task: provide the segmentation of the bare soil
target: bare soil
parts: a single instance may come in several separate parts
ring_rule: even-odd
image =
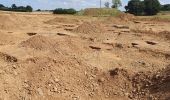
[[[118,17],[95,17],[60,15],[28,13],[21,13],[1,12],[0,15],[0,81],[0,100],[60,100],[170,100],[170,33],[169,22],[157,20],[143,20],[128,14],[121,15]]]

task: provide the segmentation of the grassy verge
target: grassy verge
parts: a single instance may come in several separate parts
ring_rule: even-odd
[[[102,9],[98,8],[87,8],[89,9],[82,10],[77,13],[77,15],[81,15],[92,16],[116,16],[122,12],[116,9],[106,8],[100,8]]]

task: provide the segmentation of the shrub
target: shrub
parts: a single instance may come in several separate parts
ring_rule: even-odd
[[[170,11],[170,4],[164,4],[166,5],[162,5],[161,10],[164,11]]]
[[[161,10],[161,6],[159,1],[157,0],[131,0],[129,1],[127,6],[125,6],[126,11],[129,13],[136,15],[155,15]]]
[[[145,7],[144,12],[145,10],[146,15],[155,15],[160,11],[161,7],[161,5],[159,1],[157,0],[144,0]]]
[[[125,6],[126,11],[132,14],[137,15],[142,15],[144,11],[144,8],[145,6],[143,2],[139,0],[132,0],[128,2],[128,6]]]
[[[54,10],[53,13],[54,14],[75,14],[77,11],[76,10],[71,8],[70,9],[66,9],[58,8]]]

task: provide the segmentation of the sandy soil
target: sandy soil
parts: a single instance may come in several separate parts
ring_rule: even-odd
[[[45,14],[41,13],[37,14],[0,12],[0,100],[78,100],[154,100],[170,100],[170,22],[154,20],[143,20],[133,17],[126,17],[126,15],[116,18],[108,17],[91,17],[79,16],[59,15]]]

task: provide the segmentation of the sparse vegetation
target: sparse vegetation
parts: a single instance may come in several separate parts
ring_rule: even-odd
[[[113,8],[100,8],[102,9],[98,8],[88,8],[83,10],[82,10],[77,13],[78,15],[82,15],[93,16],[116,16],[122,12],[118,10]]]

